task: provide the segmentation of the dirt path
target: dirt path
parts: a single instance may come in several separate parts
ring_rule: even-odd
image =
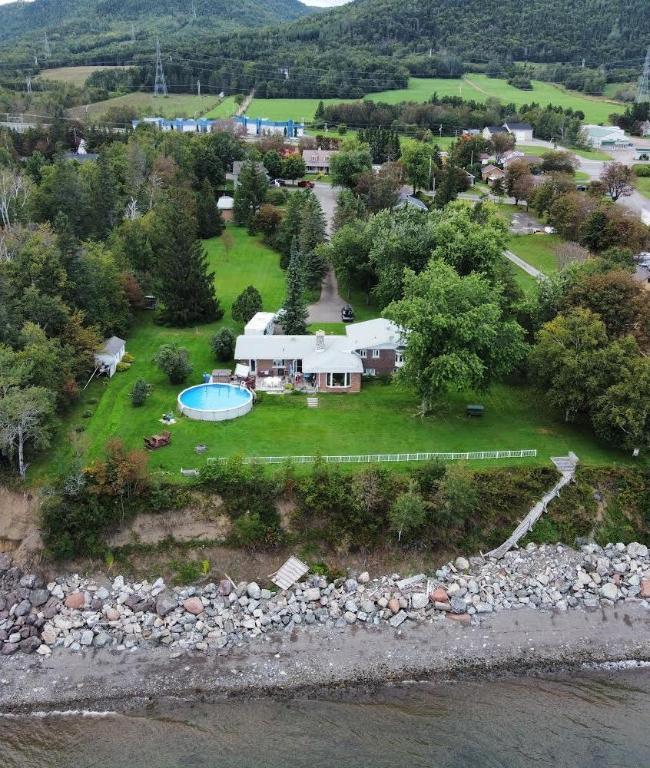
[[[246,97],[242,103],[237,109],[234,116],[240,116],[245,113],[248,108],[253,100],[255,92],[253,88]]]

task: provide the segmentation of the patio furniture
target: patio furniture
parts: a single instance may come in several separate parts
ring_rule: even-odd
[[[208,447],[204,444],[200,444],[195,447],[195,452],[198,454],[202,454],[206,452]]]
[[[181,468],[181,474],[185,477],[199,477],[199,470],[197,469],[185,469]]]
[[[168,431],[166,431],[161,434],[143,438],[146,448],[150,450],[155,450],[170,444],[171,440],[171,433]]]
[[[466,406],[466,415],[472,417],[480,417],[484,415],[485,407],[480,404],[471,404]]]

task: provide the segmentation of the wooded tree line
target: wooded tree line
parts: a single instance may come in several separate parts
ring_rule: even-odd
[[[95,367],[94,354],[102,339],[113,335],[124,336],[144,302],[144,294],[154,294],[160,301],[159,321],[177,326],[216,320],[224,313],[214,293],[214,278],[208,271],[201,239],[219,234],[223,226],[213,192],[223,186],[226,169],[243,154],[240,145],[229,134],[215,134],[204,137],[163,133],[146,129],[100,146],[97,159],[81,163],[63,158],[58,151],[66,145],[50,137],[4,133],[0,169],[0,252],[0,455],[7,461],[15,462],[22,475],[32,450],[47,446],[57,415],[72,405]]]

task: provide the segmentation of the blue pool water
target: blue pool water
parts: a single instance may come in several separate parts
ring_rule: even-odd
[[[188,408],[205,411],[225,411],[242,406],[252,399],[251,393],[247,390],[234,385],[222,384],[202,384],[190,388],[179,394],[179,400],[182,405]]]

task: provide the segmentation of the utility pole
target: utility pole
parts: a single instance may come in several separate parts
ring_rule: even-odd
[[[167,96],[167,89],[161,55],[159,39],[157,37],[156,42],[156,68],[155,73],[154,96]]]
[[[51,55],[51,49],[47,34],[45,31],[44,36],[43,44],[44,48],[44,54],[45,58],[49,58]]]
[[[642,74],[639,79],[636,97],[635,101],[638,103],[650,102],[650,47],[649,45],[646,55]]]
[[[582,59],[582,61],[581,68],[584,69],[586,64],[586,60],[584,56]]]
[[[200,98],[201,94],[201,87],[200,80],[197,80],[197,94]]]
[[[32,89],[31,76],[27,76],[26,80],[27,94],[30,95],[32,94]]]

